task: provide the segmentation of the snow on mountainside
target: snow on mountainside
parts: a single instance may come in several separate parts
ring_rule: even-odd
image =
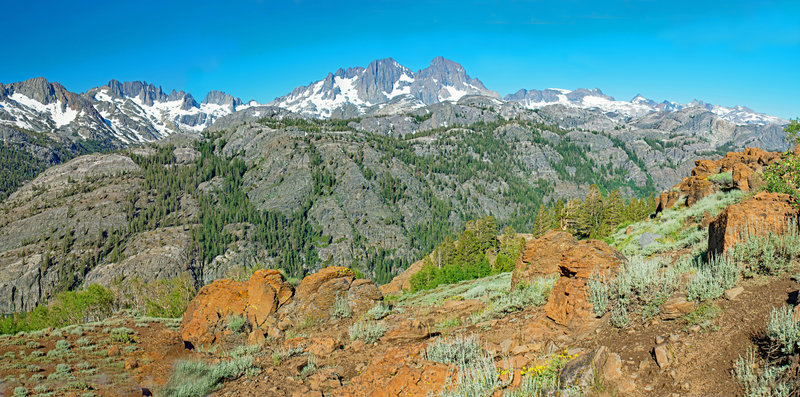
[[[787,124],[788,120],[756,112],[743,106],[737,106],[730,108],[705,103],[701,101],[695,100],[685,105],[670,101],[665,101],[658,103],[639,94],[629,101],[619,101],[610,96],[604,94],[601,90],[596,88],[591,90],[580,88],[573,91],[561,89],[529,90],[522,89],[515,93],[506,96],[505,100],[517,102],[528,108],[535,109],[558,104],[570,107],[586,109],[595,109],[608,113],[614,113],[629,117],[640,117],[652,112],[664,111],[671,112],[691,107],[701,107],[715,114],[728,122],[739,125]]]
[[[173,91],[168,94],[159,87],[143,82],[119,82],[113,79],[106,85],[92,89],[82,94],[71,93],[58,82],[51,83],[43,78],[37,78],[6,85],[0,84],[0,124],[11,126],[34,132],[57,132],[67,136],[89,139],[115,139],[123,144],[148,142],[160,139],[177,132],[198,133],[209,126],[218,118],[258,104],[253,101],[246,104],[239,99],[219,91],[210,91],[202,103],[198,104],[191,95],[182,91]]]
[[[479,95],[500,98],[497,93],[486,88],[480,80],[468,76],[462,66],[438,56],[432,60],[430,66],[415,73],[390,58],[373,61],[366,68],[358,67],[338,70],[319,81],[297,88],[287,95],[276,99],[268,104],[287,109],[294,112],[313,117],[331,117],[335,111],[345,108],[356,115],[363,113],[366,108],[375,106],[382,107],[391,102],[403,98],[407,104],[403,109],[411,109],[445,101],[457,101],[467,95]]]

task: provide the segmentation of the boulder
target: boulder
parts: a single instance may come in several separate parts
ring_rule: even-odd
[[[247,282],[238,282],[227,279],[221,279],[203,287],[188,306],[183,318],[180,330],[182,339],[198,346],[203,346],[211,344],[222,338],[227,330],[228,316],[241,316],[247,318],[252,328],[263,328],[267,325],[275,322],[274,314],[281,305],[289,301],[292,295],[292,287],[284,281],[282,275],[276,270],[258,270]]]
[[[568,251],[577,244],[578,240],[569,233],[561,231],[553,230],[545,234],[541,237],[527,242],[522,253],[516,263],[512,278],[511,286],[513,288],[522,281],[529,281],[539,277],[560,273],[559,264],[564,253]]]
[[[798,223],[798,211],[793,204],[793,198],[787,194],[760,192],[750,199],[728,206],[709,224],[708,251],[709,255],[715,255],[723,252],[738,242],[750,235],[761,235],[784,231],[789,223]]]
[[[431,336],[430,327],[427,327],[417,320],[407,320],[400,324],[395,328],[389,331],[382,339],[385,341],[392,343],[405,343],[421,341]]]
[[[349,304],[354,315],[367,310],[382,300],[382,295],[373,281],[364,279],[356,280],[354,272],[350,269],[343,267],[327,267],[314,274],[305,277],[298,286],[291,302],[281,306],[279,313],[280,320],[294,324],[307,319],[314,321],[328,320],[335,301],[340,297],[344,297]]]
[[[547,316],[559,324],[572,327],[575,321],[591,318],[591,305],[586,298],[586,285],[590,277],[596,273],[611,273],[626,260],[623,255],[603,242],[596,240],[586,240],[577,242],[562,253],[558,266],[561,277],[557,281],[544,308]]]

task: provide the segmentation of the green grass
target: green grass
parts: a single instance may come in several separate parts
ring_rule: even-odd
[[[517,285],[517,287],[510,291],[506,291],[493,297],[490,302],[484,310],[478,313],[474,313],[471,318],[474,323],[494,318],[498,318],[530,307],[537,307],[545,304],[558,278],[556,277],[542,277],[534,280],[528,283],[523,282]]]
[[[442,302],[453,299],[478,299],[487,303],[494,299],[507,293],[510,288],[512,273],[508,272],[478,279],[465,281],[454,284],[442,285],[434,289],[412,293],[406,293],[397,297],[397,305],[402,306],[431,306],[440,305]]]
[[[709,212],[712,216],[716,216],[726,207],[742,200],[746,194],[737,190],[715,193],[698,201],[690,208],[678,205],[674,208],[666,209],[655,218],[632,224],[632,232],[628,234],[626,228],[620,228],[608,238],[608,242],[627,256],[648,256],[655,253],[660,253],[680,249],[702,243],[707,239],[707,230],[696,227],[687,227],[688,224],[701,222],[704,212]],[[639,240],[645,232],[663,236],[643,249],[640,245]]]
[[[686,321],[688,326],[699,325],[704,328],[710,326],[713,320],[721,314],[722,310],[719,306],[712,302],[705,302],[700,305],[694,310],[683,317]]]
[[[180,361],[176,366],[168,384],[161,391],[161,395],[176,397],[201,397],[209,394],[225,381],[235,379],[241,376],[250,369],[254,368],[254,356],[241,356],[217,363],[209,363],[201,361]]]

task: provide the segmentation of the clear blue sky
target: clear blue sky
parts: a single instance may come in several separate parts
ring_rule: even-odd
[[[800,117],[800,3],[796,1],[557,1],[445,1],[423,2],[374,0],[346,2],[322,1],[98,1],[6,1],[3,8],[3,59],[0,63],[0,82],[8,83],[42,75],[78,93],[111,80],[144,80],[170,89],[185,89],[201,100],[209,89],[220,89],[240,97],[265,102],[345,66],[365,66],[373,59],[391,57],[415,71],[426,66],[438,54],[463,64],[469,74],[503,95],[525,88],[599,88],[618,99],[628,100],[638,93],[659,101],[666,98],[684,103],[696,98],[723,105],[743,104],[758,111],[785,117]]]

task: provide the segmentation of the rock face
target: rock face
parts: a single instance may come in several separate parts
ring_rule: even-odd
[[[181,338],[197,346],[207,346],[224,337],[229,316],[241,316],[247,318],[252,328],[259,329],[267,325],[270,319],[276,319],[273,315],[279,307],[291,299],[294,290],[289,284],[285,283],[281,274],[276,270],[259,270],[246,282],[238,282],[226,279],[217,280],[202,288],[188,307],[181,323]]]
[[[768,152],[758,148],[746,148],[744,152],[730,152],[724,158],[717,160],[697,160],[690,176],[674,186],[671,190],[663,193],[656,198],[656,212],[660,212],[673,206],[677,203],[685,200],[686,205],[690,207],[703,198],[719,191],[723,188],[734,188],[746,192],[756,190],[762,186],[760,175],[764,167],[780,159],[780,152]],[[730,173],[730,180],[722,180],[712,181],[707,178],[720,173]]]
[[[729,206],[718,215],[709,225],[708,250],[709,255],[720,254],[738,242],[753,234],[761,235],[783,231],[789,223],[798,223],[798,210],[793,204],[793,199],[787,194],[760,192],[751,199]]]
[[[528,281],[538,277],[550,275],[560,272],[560,263],[563,255],[578,243],[577,239],[569,233],[561,231],[554,230],[547,233],[541,237],[527,242],[523,251],[518,259],[513,273],[511,285],[513,289],[521,281]]]
[[[314,321],[328,319],[336,298],[341,296],[345,298],[354,313],[366,311],[383,298],[372,280],[355,279],[352,270],[342,267],[328,267],[303,279],[295,291],[285,280],[278,270],[259,270],[245,282],[238,282],[227,279],[219,279],[202,288],[188,307],[181,324],[181,335],[184,340],[196,345],[207,346],[225,337],[229,316],[240,316],[246,318],[250,328],[263,334],[275,335],[293,323],[309,318]],[[253,335],[250,339],[257,340],[259,335]]]
[[[327,267],[314,274],[305,277],[298,286],[294,297],[290,303],[282,307],[279,313],[282,319],[286,319],[294,323],[308,318],[314,321],[329,319],[331,310],[337,298],[344,297],[354,313],[366,311],[376,303],[382,300],[382,295],[373,281],[364,279],[356,279],[352,270],[344,267]]]
[[[612,271],[625,261],[625,257],[620,253],[603,242],[596,240],[586,240],[577,242],[562,252],[558,265],[561,276],[557,281],[544,308],[547,316],[559,324],[572,327],[582,320],[591,317],[591,305],[586,298],[586,285],[590,277],[596,272],[604,273]]]

